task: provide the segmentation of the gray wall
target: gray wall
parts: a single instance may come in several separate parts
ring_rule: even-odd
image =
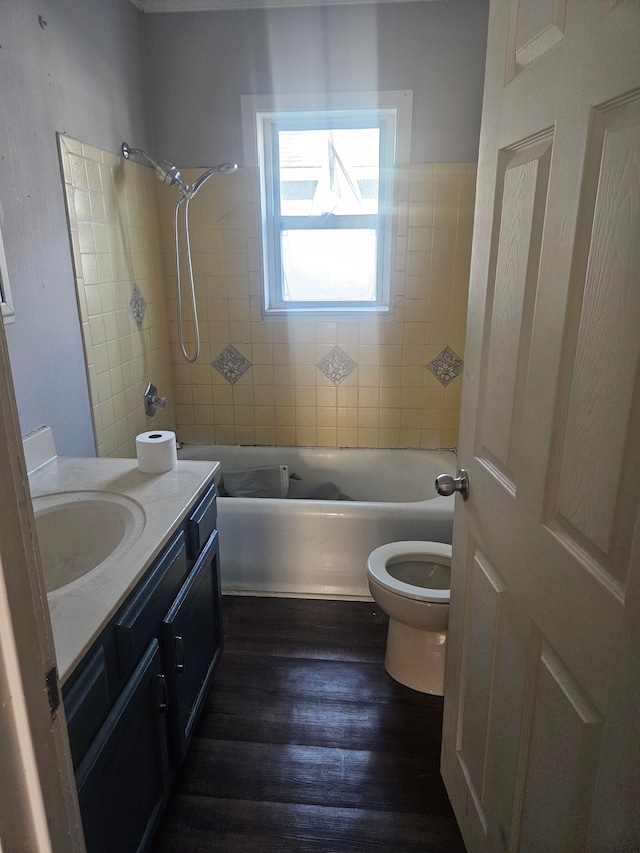
[[[68,455],[91,455],[95,453],[62,185],[55,136],[57,130],[111,151],[118,151],[123,138],[140,145],[148,144],[147,110],[145,105],[142,35],[143,18],[127,0],[3,0],[0,4],[0,216],[16,319],[6,330],[23,435],[42,424],[52,425],[59,452]]]
[[[240,95],[390,89],[414,89],[412,162],[467,162],[477,160],[484,69],[488,0],[453,0],[436,2],[321,7],[228,12],[148,15],[145,19],[145,39],[150,85],[150,108],[155,153],[182,165],[201,166],[224,160],[243,161],[240,104]]]
[[[0,218],[17,321],[6,329],[23,434],[43,424],[52,425],[60,454],[94,455],[94,442],[55,134],[56,130],[116,153],[124,140],[188,167],[228,160],[242,161],[240,94],[412,88],[414,92],[413,162],[470,161],[477,159],[488,0],[474,0],[232,12],[141,15],[128,0],[0,0]],[[150,97],[145,101],[145,69]]]

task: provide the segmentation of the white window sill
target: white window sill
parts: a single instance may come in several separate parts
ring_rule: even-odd
[[[373,309],[339,309],[333,308],[325,310],[311,309],[270,309],[262,311],[262,318],[266,321],[279,321],[286,320],[324,322],[344,322],[389,321],[393,319],[393,311],[388,307],[384,306]]]

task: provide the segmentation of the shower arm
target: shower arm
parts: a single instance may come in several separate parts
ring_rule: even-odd
[[[182,180],[180,172],[175,165],[167,161],[158,161],[142,149],[132,148],[125,141],[122,145],[122,154],[125,159],[129,159],[132,154],[144,158],[154,169],[160,180],[167,185],[178,187],[182,196],[188,200],[192,199],[198,191],[211,176],[216,173],[229,174],[235,171],[237,167],[236,163],[225,162],[204,171],[190,187]]]

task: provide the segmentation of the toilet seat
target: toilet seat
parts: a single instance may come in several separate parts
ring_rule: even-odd
[[[450,597],[450,589],[433,589],[409,584],[399,580],[389,573],[387,566],[390,560],[398,561],[404,558],[426,557],[435,561],[446,561],[450,566],[452,551],[451,545],[436,542],[418,541],[392,542],[379,547],[371,553],[367,562],[367,571],[369,576],[385,589],[397,595],[418,601],[448,604]]]

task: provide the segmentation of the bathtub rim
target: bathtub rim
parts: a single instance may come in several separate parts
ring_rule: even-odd
[[[314,467],[311,463],[303,458],[305,454],[316,455],[319,461],[339,453],[356,458],[360,455],[387,455],[387,461],[395,455],[415,454],[421,457],[425,454],[432,457],[431,463],[433,468],[426,483],[433,483],[433,493],[415,500],[377,500],[373,499],[321,500],[310,498],[255,498],[235,497],[231,500],[268,501],[313,504],[369,504],[377,506],[384,504],[391,506],[413,506],[426,503],[436,499],[441,502],[446,499],[438,495],[435,486],[435,477],[444,471],[457,470],[457,448],[374,448],[295,445],[227,445],[198,443],[188,444],[183,443],[178,453],[178,458],[214,460],[220,462],[220,468],[214,479],[218,485],[224,474],[224,465],[229,463],[223,458],[225,454],[242,455],[244,451],[248,455],[259,456],[261,452],[277,457],[281,454],[290,454],[294,456],[294,461],[288,460],[281,462],[268,458],[262,461],[262,465],[288,464],[290,468],[298,462],[303,471],[305,466]],[[357,493],[358,488],[350,489],[351,483],[340,483],[340,488]],[[209,452],[199,456],[195,455],[195,448],[207,448]],[[322,465],[317,465],[317,475],[322,476]],[[247,462],[247,467],[258,467],[261,463],[256,464]],[[356,469],[354,475],[357,479],[362,476]],[[216,449],[220,449],[220,455],[215,455]],[[180,455],[182,451],[187,451],[185,456]],[[220,501],[228,496],[219,496]],[[297,454],[301,459],[295,460]],[[329,470],[328,476],[333,476]]]

